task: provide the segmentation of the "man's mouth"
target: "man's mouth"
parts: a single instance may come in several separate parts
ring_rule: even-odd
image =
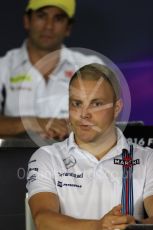
[[[41,34],[41,38],[44,39],[53,39],[54,36],[52,35],[43,34],[42,36]]]
[[[90,122],[86,121],[82,122],[80,122],[79,125],[80,128],[83,129],[87,130],[91,129],[94,125]]]

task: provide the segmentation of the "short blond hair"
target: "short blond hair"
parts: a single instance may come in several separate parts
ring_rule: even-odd
[[[82,67],[74,73],[70,81],[69,86],[71,86],[72,82],[78,78],[81,77],[82,80],[93,80],[98,81],[101,77],[105,79],[111,86],[114,92],[114,95],[115,101],[119,99],[120,97],[120,95],[121,89],[119,80],[115,73],[109,68],[105,65],[100,64],[96,63],[91,63],[93,64],[89,64]]]

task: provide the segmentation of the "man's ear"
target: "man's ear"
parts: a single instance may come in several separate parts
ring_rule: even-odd
[[[122,110],[123,106],[123,102],[122,99],[118,99],[115,103],[114,116],[115,120],[117,118]]]
[[[25,30],[29,30],[30,21],[29,17],[25,14],[23,18],[23,23]]]

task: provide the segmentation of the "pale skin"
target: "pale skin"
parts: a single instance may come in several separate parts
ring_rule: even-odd
[[[24,16],[24,26],[28,34],[28,39],[27,44],[29,57],[31,62],[42,74],[47,85],[48,77],[56,67],[59,61],[59,57],[60,51],[55,51],[60,49],[64,39],[70,35],[71,27],[69,23],[68,18],[63,11],[56,7],[46,7],[37,11],[33,11],[30,17],[27,15]],[[68,134],[67,122],[63,119],[54,119],[51,117],[46,118],[30,117],[22,117],[24,118],[16,117],[9,117],[0,115],[0,137],[4,137],[13,136],[24,132],[28,130],[41,134],[46,138],[54,138],[61,139],[65,138]],[[44,57],[52,52],[53,52],[53,56],[49,59]],[[44,63],[39,61],[43,58],[43,60],[46,64],[44,69]],[[47,124],[51,124],[50,127],[46,126]],[[49,66],[47,62],[49,61]],[[22,122],[24,119],[24,124]]]
[[[78,145],[92,154],[99,160],[115,145],[117,140],[114,123],[115,120],[122,108],[122,104],[121,100],[114,101],[113,98],[114,97],[112,89],[108,82],[105,81],[99,85],[92,96],[91,93],[98,83],[93,80],[83,80],[81,84],[78,80],[74,80],[70,88],[70,104],[69,109],[71,125],[75,135],[75,140]],[[30,198],[29,203],[37,230],[82,230],[97,230],[126,229],[127,225],[135,223],[135,217],[121,214],[121,205],[116,206],[105,215],[98,220],[90,220],[76,219],[72,217],[64,215],[60,213],[60,205],[58,196],[52,193],[41,192],[34,195]],[[144,223],[153,223],[153,196],[149,196],[144,201],[144,207],[149,217],[141,221]],[[111,106],[103,106],[108,104]],[[103,152],[99,150],[103,148]],[[76,93],[78,89],[78,93]],[[96,148],[100,145],[100,147]]]

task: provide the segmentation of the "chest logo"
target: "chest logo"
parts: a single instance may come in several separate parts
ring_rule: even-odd
[[[67,78],[71,78],[74,73],[74,71],[68,70],[70,71],[65,71],[65,75]]]
[[[69,156],[69,157],[64,159],[63,161],[65,165],[66,169],[68,169],[75,166],[76,162],[76,158],[75,160],[74,156]]]
[[[114,164],[118,165],[122,165],[123,167],[128,168],[135,165],[140,164],[140,159],[131,160],[133,159],[129,156],[127,156],[122,159],[114,159]]]

